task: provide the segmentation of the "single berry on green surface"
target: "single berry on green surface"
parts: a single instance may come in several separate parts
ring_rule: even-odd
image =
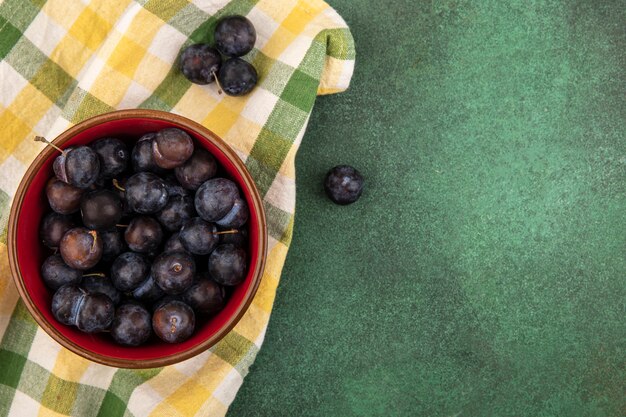
[[[345,205],[353,203],[358,200],[362,193],[364,184],[364,180],[361,174],[353,167],[346,165],[342,165],[332,168],[327,174],[324,183],[325,192],[331,200],[337,204],[341,205]]]

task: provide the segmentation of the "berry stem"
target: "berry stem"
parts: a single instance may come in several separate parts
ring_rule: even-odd
[[[240,232],[236,229],[230,229],[232,230],[228,230],[216,232],[212,233],[215,235],[230,234],[235,234]]]
[[[129,227],[129,225],[127,224],[116,224],[116,227],[120,227],[122,228]]]
[[[123,192],[127,191],[126,190],[125,188],[121,186],[117,180],[118,179],[112,179],[113,186],[117,189]]]
[[[104,278],[107,276],[104,273],[100,272],[93,272],[95,273],[83,274],[82,277],[92,277],[92,276]]]
[[[212,73],[212,75],[218,87],[218,94],[220,94],[221,95],[223,90],[217,76],[217,75],[214,70]]]
[[[62,149],[48,140],[41,136],[35,136],[34,141],[37,142],[41,142],[46,144],[52,147],[60,152],[61,154],[66,155],[66,151]]]
[[[93,252],[95,250],[97,239],[97,232],[94,230],[92,230],[88,232],[93,238],[93,240],[91,248],[91,252]]]

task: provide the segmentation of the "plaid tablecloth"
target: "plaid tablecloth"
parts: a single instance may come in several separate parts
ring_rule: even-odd
[[[214,0],[94,0],[0,0],[0,228],[2,235],[0,251],[0,416],[195,416],[224,415],[261,346],[292,233],[295,200],[294,157],[305,130],[316,95],[346,90],[353,72],[355,52],[352,38],[342,18],[321,0]],[[181,114],[207,126],[231,144],[245,162],[262,193],[268,218],[269,250],[267,268],[255,300],[234,330],[211,350],[182,363],[164,368],[137,371],[112,368],[92,363],[64,349],[39,329],[20,301],[11,279],[6,251],[6,224],[11,198],[25,170],[43,145],[32,140],[36,134],[52,139],[68,127],[88,117],[115,109],[140,107],[158,109]],[[176,60],[182,46],[212,39],[212,31],[219,16],[244,14],[254,23],[258,34],[257,46],[247,57],[259,71],[260,83],[251,94],[241,99],[219,95],[214,85],[200,86],[189,83],[177,69]]]

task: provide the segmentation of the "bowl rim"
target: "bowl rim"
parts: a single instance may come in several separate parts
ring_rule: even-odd
[[[200,135],[210,141],[231,160],[243,179],[243,184],[249,191],[253,203],[250,207],[256,212],[260,229],[257,262],[249,267],[255,272],[250,286],[244,295],[243,301],[235,312],[217,332],[197,345],[169,356],[140,360],[117,358],[93,352],[82,347],[64,336],[40,314],[26,289],[17,258],[17,222],[28,185],[44,163],[56,152],[52,147],[48,146],[41,150],[26,170],[14,195],[8,220],[7,242],[10,272],[19,294],[29,312],[41,328],[57,342],[74,353],[99,364],[121,368],[140,369],[161,367],[177,363],[197,355],[215,345],[231,331],[247,311],[259,287],[265,268],[268,246],[268,232],[263,201],[256,185],[245,165],[234,150],[222,139],[212,131],[200,124],[181,115],[158,110],[146,109],[124,109],[105,113],[91,117],[67,129],[57,136],[52,142],[60,146],[79,133],[100,124],[115,120],[137,118],[158,120],[173,123]]]

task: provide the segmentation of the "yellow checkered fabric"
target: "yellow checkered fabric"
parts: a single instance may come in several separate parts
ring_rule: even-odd
[[[0,257],[0,416],[224,416],[262,344],[292,233],[295,198],[294,156],[304,133],[316,95],[346,90],[354,68],[354,46],[349,31],[340,16],[322,0],[262,0],[258,1],[158,0],[0,0],[0,229],[3,233]],[[92,363],[65,350],[38,328],[20,301],[11,280],[6,251],[6,223],[11,199],[25,170],[44,145],[31,140],[37,134],[51,139],[72,125],[96,114],[123,108],[153,108],[181,114],[205,125],[226,140],[245,162],[261,191],[268,216],[269,248],[267,267],[255,300],[234,330],[212,349],[182,363],[164,368],[137,371],[112,368]],[[244,58],[252,62],[259,73],[259,83],[252,93],[242,98],[220,96],[214,86],[191,85],[180,73],[175,62],[181,48],[196,42],[211,42],[216,19],[231,14],[245,14],[255,25],[258,37],[254,50]]]

